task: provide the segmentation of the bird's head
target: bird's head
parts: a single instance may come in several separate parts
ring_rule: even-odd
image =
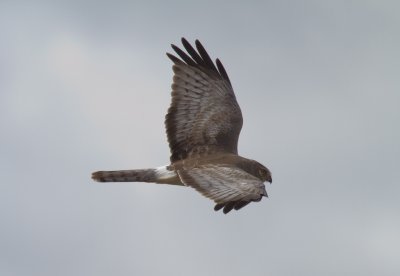
[[[266,167],[259,163],[258,162],[257,174],[258,178],[259,178],[263,181],[267,181],[271,183],[272,183],[272,179],[271,172]]]

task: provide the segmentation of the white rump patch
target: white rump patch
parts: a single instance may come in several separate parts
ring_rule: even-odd
[[[161,180],[165,180],[170,179],[178,176],[177,175],[174,171],[167,170],[167,166],[163,166],[161,167],[157,167],[155,170],[156,175],[157,179]]]

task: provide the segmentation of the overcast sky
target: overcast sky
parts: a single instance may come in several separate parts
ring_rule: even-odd
[[[276,1],[148,1],[139,2],[69,1],[40,2],[0,1],[0,275],[14,276],[203,275],[269,275],[280,276],[303,275],[400,275],[400,107],[400,22],[399,1]],[[172,43],[179,45],[182,35],[192,42],[198,37],[213,58],[219,57],[227,69],[244,116],[244,125],[239,143],[239,154],[265,164],[272,172],[274,183],[267,186],[269,198],[228,215],[213,211],[213,203],[190,188],[140,183],[95,183],[90,179],[91,171],[156,167],[169,163],[169,151],[164,128],[164,117],[170,102],[171,63],[165,55]]]

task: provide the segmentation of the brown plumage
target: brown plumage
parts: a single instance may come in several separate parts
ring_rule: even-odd
[[[95,172],[92,176],[94,180],[102,182],[148,182],[188,186],[192,187],[205,196],[215,201],[215,211],[222,209],[225,214],[233,209],[238,210],[253,201],[260,201],[263,196],[267,196],[264,181],[272,182],[271,174],[268,169],[256,161],[244,158],[238,155],[237,147],[239,136],[243,122],[241,110],[238,104],[229,78],[221,62],[217,59],[215,65],[200,42],[196,40],[196,49],[192,47],[186,39],[182,38],[182,42],[187,54],[175,45],[171,46],[181,59],[167,52],[167,56],[174,62],[173,68],[172,101],[167,113],[165,123],[168,140],[171,152],[171,165],[155,169]]]

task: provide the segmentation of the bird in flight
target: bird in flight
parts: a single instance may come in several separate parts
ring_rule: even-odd
[[[267,197],[264,182],[272,182],[271,172],[257,161],[245,158],[240,156],[237,149],[239,136],[243,122],[241,110],[238,104],[229,78],[222,64],[218,58],[214,63],[199,40],[195,41],[196,50],[184,37],[182,43],[186,52],[174,45],[170,45],[177,55],[166,53],[173,63],[172,101],[165,119],[166,132],[171,153],[169,165],[156,168],[112,171],[100,171],[92,173],[92,179],[101,182],[145,182],[186,186],[193,188],[216,203],[214,211],[222,209],[225,214],[233,209],[238,210],[250,203],[260,201],[263,196]]]

